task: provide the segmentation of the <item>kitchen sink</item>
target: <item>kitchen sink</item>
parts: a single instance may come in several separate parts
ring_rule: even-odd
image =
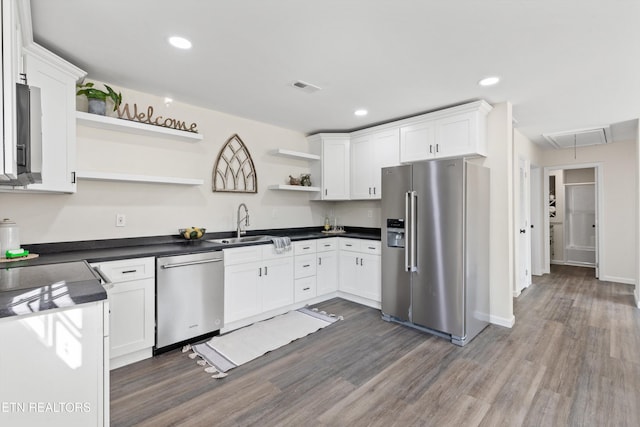
[[[223,244],[251,243],[260,242],[268,242],[272,240],[273,236],[265,235],[254,235],[252,236],[233,237],[229,238],[217,239],[206,240],[209,242]]]

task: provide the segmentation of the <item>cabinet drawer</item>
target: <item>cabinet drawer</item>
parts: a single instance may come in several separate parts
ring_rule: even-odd
[[[245,246],[243,247],[231,248],[223,250],[224,256],[224,266],[253,262],[260,261],[262,257],[262,246]]]
[[[333,237],[335,238],[329,238],[319,239],[317,242],[316,248],[317,252],[331,251],[337,249],[337,238]]]
[[[364,253],[368,253],[378,255],[382,254],[381,253],[381,242],[379,241],[363,240],[361,242],[360,251]]]
[[[276,251],[275,245],[271,244],[266,245],[261,245],[260,247],[262,251],[262,259],[269,259],[285,257],[289,257],[293,256],[293,252],[292,248],[293,246],[281,252]]]
[[[302,301],[310,299],[316,297],[316,277],[312,276],[295,280],[295,288],[294,299],[296,303]]]
[[[361,241],[357,239],[344,238],[340,238],[339,241],[339,249],[345,251],[360,251],[360,247]]]
[[[340,238],[340,250],[345,251],[353,251],[362,253],[379,254],[381,253],[381,242],[374,240],[353,239],[347,238]]]
[[[312,253],[316,252],[316,240],[307,240],[303,241],[293,242],[294,250],[294,255],[300,255]]]
[[[304,277],[313,276],[316,274],[316,254],[310,254],[306,255],[296,256],[295,259],[294,276],[296,279]]]
[[[116,283],[148,278],[153,278],[155,275],[155,257],[148,257],[146,258],[130,259],[119,261],[112,261],[93,264],[98,266],[100,270],[111,282]]]

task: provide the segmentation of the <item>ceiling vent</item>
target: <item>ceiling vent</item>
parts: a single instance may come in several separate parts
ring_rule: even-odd
[[[302,81],[297,81],[292,84],[292,86],[301,90],[307,93],[313,93],[318,91],[322,89],[321,88],[312,84]]]
[[[608,125],[604,127],[592,128],[561,132],[543,134],[542,136],[554,147],[558,149],[581,147],[604,144],[611,142],[611,133]]]

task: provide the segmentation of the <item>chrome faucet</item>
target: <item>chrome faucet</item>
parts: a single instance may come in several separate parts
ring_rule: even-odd
[[[244,219],[245,223],[245,227],[249,226],[250,225],[249,220],[249,213],[247,207],[244,203],[241,203],[238,208],[237,215],[237,237],[239,237],[244,234],[246,234],[246,230],[242,230],[241,227],[241,223]],[[242,218],[240,217],[241,213],[241,208],[243,208],[244,206],[245,216]]]

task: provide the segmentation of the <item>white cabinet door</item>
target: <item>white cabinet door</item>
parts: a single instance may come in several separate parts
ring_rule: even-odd
[[[371,198],[372,190],[372,156],[371,152],[373,145],[373,135],[366,135],[351,139],[351,147],[350,182],[351,186],[350,195],[350,199],[367,199]]]
[[[370,169],[372,190],[371,199],[381,199],[382,193],[381,188],[381,169],[384,167],[395,166],[400,163],[399,158],[400,149],[399,146],[399,129],[396,128],[374,134],[372,142]]]
[[[258,262],[250,263],[225,266],[224,278],[224,318],[225,324],[229,323],[258,314],[262,311],[262,296],[260,290],[260,270],[263,266]]]
[[[42,183],[28,185],[28,190],[63,192],[71,193],[76,191],[76,187],[74,173],[76,169],[76,130],[75,107],[75,87],[76,77],[71,75],[52,65],[50,58],[45,59],[39,55],[40,50],[26,50],[25,55],[25,68],[28,78],[29,85],[39,87],[41,92],[42,122],[42,152],[43,156],[42,173]]]
[[[381,301],[381,258],[379,255],[361,254],[360,259],[358,273],[358,295],[379,302]]]
[[[477,127],[477,112],[469,112],[471,113],[458,114],[445,118],[437,120],[435,125],[436,129],[436,156],[439,158],[460,157],[479,153],[476,145],[475,130]]]
[[[110,309],[110,358],[115,358],[147,348],[152,348],[155,342],[154,329],[155,282],[153,278],[116,283],[107,291]]]
[[[318,252],[317,256],[316,275],[316,287],[318,296],[334,292],[338,290],[338,255],[336,250],[332,250],[332,251]]]
[[[0,93],[1,97],[0,108],[0,180],[8,180],[17,178],[16,124],[15,119],[16,92],[15,85],[19,78],[21,58],[20,59],[21,34],[16,2],[12,0],[5,0],[1,1],[2,9],[2,24],[0,28],[2,33],[1,44],[2,57],[1,62],[2,68],[0,84]]]
[[[433,120],[428,120],[424,122],[412,125],[404,126],[400,128],[400,161],[404,163],[418,161],[433,159],[435,155],[435,146],[436,142],[435,135],[435,124]]]
[[[340,252],[339,259],[339,290],[345,292],[358,295],[359,291],[358,281],[359,261],[359,254],[356,252]]]
[[[381,168],[399,164],[399,129],[395,128],[353,138],[351,141],[351,199],[381,199]]]
[[[349,138],[341,139],[328,139],[322,141],[322,200],[348,200],[350,196],[349,176],[350,160]]]
[[[269,260],[262,263],[262,268],[260,272],[260,284],[262,295],[262,312],[267,311],[288,305],[294,303],[294,292],[293,261],[292,257],[284,257],[282,258]]]

